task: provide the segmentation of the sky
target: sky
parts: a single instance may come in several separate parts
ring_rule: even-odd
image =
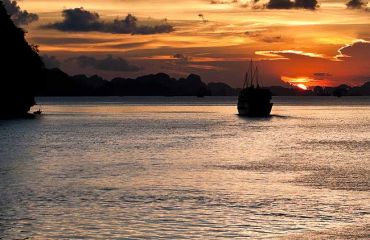
[[[370,79],[370,11],[361,0],[344,1],[336,0],[295,0],[262,0],[258,1],[230,0],[117,0],[24,0],[18,2],[18,13],[27,13],[12,16],[24,28],[28,31],[27,37],[29,42],[38,45],[40,53],[48,67],[58,67],[70,74],[97,74],[109,79],[116,77],[134,77],[152,73],[164,72],[174,77],[182,77],[192,73],[199,74],[204,82],[225,82],[234,87],[241,87],[249,60],[253,59],[259,68],[262,85],[269,86],[276,85],[335,86],[344,83],[352,86],[362,84]]]

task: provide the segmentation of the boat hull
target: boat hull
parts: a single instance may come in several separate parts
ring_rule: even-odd
[[[242,102],[238,102],[238,107],[237,105],[238,112],[240,116],[257,117],[269,117],[272,109],[273,103],[267,102],[269,103],[258,103]]]

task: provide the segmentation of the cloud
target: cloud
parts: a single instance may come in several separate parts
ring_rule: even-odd
[[[250,7],[253,9],[265,9],[263,8],[272,9],[305,9],[314,10],[319,7],[317,0],[270,0],[265,4],[257,4],[261,1],[259,0],[242,1],[238,0],[212,0],[210,4],[238,4],[243,8]],[[358,0],[356,1],[360,1],[362,0]]]
[[[295,3],[289,0],[271,0],[266,4],[266,8],[271,9],[289,9],[293,8],[294,4]]]
[[[109,71],[120,72],[133,72],[141,70],[141,68],[137,66],[129,64],[127,60],[123,59],[124,58],[116,57],[116,58],[110,55],[109,55],[105,58],[101,59],[97,59],[93,57],[83,55],[81,56],[67,59],[66,62],[76,62],[80,67],[85,68],[93,68],[97,70]]]
[[[174,59],[179,60],[176,62],[181,63],[187,63],[191,62],[191,57],[184,54],[178,53],[172,56]]]
[[[368,81],[369,71],[370,42],[363,40],[357,40],[338,49],[338,55],[334,56],[328,56],[321,54],[294,50],[270,51],[257,51],[256,54],[259,55],[268,56],[269,58],[260,61],[263,67],[265,73],[274,73],[281,76],[287,76],[296,79],[304,76],[307,79],[309,79],[308,86],[316,85],[327,86],[334,86],[342,83],[346,83],[352,85],[358,85],[362,84],[366,81]]]
[[[62,15],[65,19],[61,22],[57,22],[53,24],[47,25],[51,28],[55,28],[61,31],[96,31],[102,28],[103,23],[99,21],[100,17],[98,13],[95,13],[87,11],[82,8],[77,8],[73,9],[67,9],[63,10]]]
[[[312,74],[316,77],[329,77],[333,76],[329,73],[325,72],[319,72]]]
[[[211,0],[211,4],[226,5],[232,5],[230,4],[236,5],[236,4],[243,8],[245,8],[249,6],[249,1],[243,0]],[[250,2],[252,6],[253,8],[258,1],[259,3],[259,0],[251,0]]]
[[[262,37],[261,40],[262,41],[268,43],[273,43],[282,42],[285,40],[280,36],[264,36],[266,37]]]
[[[272,43],[283,42],[286,40],[280,35],[272,35],[269,33],[264,32],[266,31],[249,31],[245,32],[245,35],[250,38],[254,39],[267,43]]]
[[[313,10],[317,8],[318,8],[318,4],[317,0],[295,0],[295,4],[294,7],[297,8],[309,9]]]
[[[31,13],[25,10],[21,10],[21,9],[16,1],[6,0],[2,0],[3,3],[8,13],[11,17],[11,18],[16,25],[26,25],[33,22],[38,20],[39,18],[37,14]]]
[[[324,80],[332,77],[333,75],[327,72],[317,72],[313,74],[314,78],[318,80]]]
[[[370,41],[361,40],[357,40],[352,43],[346,45],[338,50],[338,55],[335,56],[336,59],[341,61],[346,60],[359,59],[363,61],[369,61],[370,51]]]
[[[239,1],[237,0],[211,0],[211,4],[229,4],[236,3]]]
[[[269,57],[272,58],[269,60],[280,59],[288,59],[292,57],[301,57],[320,58],[324,59],[326,58],[324,55],[316,53],[307,52],[296,50],[282,50],[278,51],[255,51],[255,54],[258,55]]]
[[[81,37],[69,37],[67,36],[62,38],[59,36],[54,36],[50,35],[48,36],[41,36],[30,37],[31,40],[41,45],[59,45],[64,44],[62,45],[69,44],[94,44],[105,43],[109,43],[112,41],[110,40],[104,39],[91,37],[87,38]]]
[[[271,9],[305,9],[314,10],[319,7],[317,0],[297,0],[293,1],[289,0],[271,0],[266,4],[266,8]]]
[[[91,12],[82,8],[67,9],[62,11],[62,15],[64,19],[60,22],[56,22],[45,26],[47,28],[52,28],[57,30],[71,32],[69,31],[86,32],[92,31],[103,32],[121,34],[139,34],[144,35],[153,34],[168,33],[174,31],[174,27],[166,22],[159,24],[142,25],[138,24],[138,20],[134,15],[129,14],[123,19],[116,19],[111,22],[105,22],[100,19],[100,15],[95,12]]]
[[[366,8],[367,4],[368,3],[361,0],[351,0],[347,2],[346,5],[348,9],[359,9]]]
[[[245,35],[252,38],[260,37],[262,35],[261,32],[253,31],[249,31],[245,32]]]
[[[44,63],[46,67],[46,68],[50,69],[55,68],[59,68],[61,64],[61,63],[55,56],[43,55],[41,56]]]
[[[144,46],[153,42],[154,42],[152,39],[151,41],[137,42],[132,42],[124,43],[112,44],[114,45],[110,44],[109,46],[113,48],[121,49],[125,49],[136,48]]]
[[[198,17],[201,18],[203,23],[207,23],[208,21],[206,18],[204,14],[200,13],[199,12]]]

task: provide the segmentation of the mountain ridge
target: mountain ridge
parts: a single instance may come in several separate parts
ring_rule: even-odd
[[[82,74],[71,76],[57,68],[45,70],[45,78],[44,87],[37,92],[37,96],[200,96],[237,96],[240,90],[232,87],[225,83],[219,82],[212,82],[207,84],[202,81],[201,77],[195,74],[189,74],[189,76],[176,79],[165,73],[159,73],[146,75],[135,78],[130,78],[116,77],[109,81],[97,75],[87,76]],[[343,84],[336,87],[323,87],[317,86],[310,90],[304,90],[293,87],[289,88],[280,86],[265,87],[271,90],[272,94],[276,96],[347,96],[370,96],[370,82],[367,82],[361,86],[352,87]]]

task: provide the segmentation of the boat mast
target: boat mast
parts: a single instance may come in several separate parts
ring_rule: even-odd
[[[259,88],[259,75],[258,68],[257,64],[254,69],[253,62],[253,61],[251,58],[250,62],[249,67],[246,73],[244,82],[243,87],[243,89],[249,87],[254,88],[254,84],[256,84],[256,87]]]
[[[243,89],[248,87],[248,72],[246,72],[245,79],[243,85]]]
[[[259,88],[259,75],[258,68],[256,65],[255,72],[256,78],[257,88]]]
[[[251,87],[255,87],[253,85],[253,61],[251,58],[250,63],[249,69],[250,71]]]

